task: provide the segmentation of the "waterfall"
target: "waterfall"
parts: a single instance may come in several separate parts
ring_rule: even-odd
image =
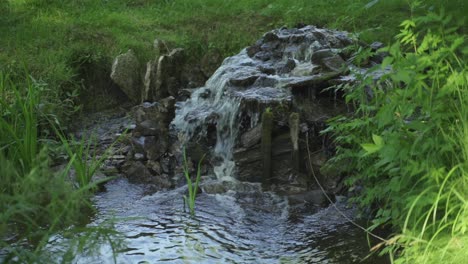
[[[240,98],[232,95],[229,88],[230,84],[229,80],[245,76],[251,76],[258,71],[254,65],[253,61],[244,50],[237,55],[225,59],[223,63],[207,82],[204,87],[197,88],[188,100],[177,104],[176,115],[172,123],[173,128],[177,131],[179,139],[183,145],[194,138],[206,136],[208,119],[212,118],[216,118],[216,131],[217,141],[214,150],[215,157],[222,159],[221,165],[215,166],[214,171],[218,179],[232,179],[235,166],[232,155],[235,143],[239,130],[239,111],[241,100]]]
[[[265,34],[261,41],[233,56],[226,59],[204,86],[194,90],[188,100],[176,104],[176,115],[172,123],[172,127],[177,133],[180,141],[183,145],[201,139],[208,139],[213,127],[216,126],[216,144],[213,152],[215,159],[223,161],[214,167],[214,171],[218,179],[233,179],[235,164],[233,160],[233,151],[243,122],[242,134],[247,126],[254,127],[259,121],[259,116],[265,108],[290,109],[292,104],[292,90],[296,89],[299,93],[316,95],[323,87],[318,86],[330,86],[327,81],[331,78],[340,74],[340,68],[347,63],[338,54],[347,42],[351,43],[344,32],[325,30],[310,26],[299,29],[279,29]],[[327,59],[326,63],[320,62]]]

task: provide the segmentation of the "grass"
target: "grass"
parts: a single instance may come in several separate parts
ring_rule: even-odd
[[[90,238],[86,243],[92,243],[94,238],[115,236],[114,232],[108,228],[99,226],[89,230],[83,227],[93,209],[90,200],[93,183],[76,188],[68,176],[75,162],[84,158],[74,153],[65,168],[56,172],[51,169],[51,140],[46,140],[39,131],[41,120],[48,120],[41,110],[41,87],[30,81],[27,87],[18,86],[5,74],[0,71],[0,217],[0,248],[2,248],[2,262],[33,263],[55,263],[58,255],[50,256],[47,247],[50,237],[61,233],[72,237],[63,248],[67,249],[63,254],[70,254],[68,250],[74,250],[72,246],[84,242],[86,237]],[[91,178],[92,174],[88,167],[94,168],[96,164],[81,164]],[[80,142],[83,150],[84,142]],[[73,239],[75,234],[78,240]]]
[[[57,96],[65,97],[74,90],[83,90],[85,68],[90,66],[96,75],[107,75],[113,58],[120,53],[132,48],[143,63],[156,55],[151,46],[155,38],[167,40],[174,46],[186,48],[192,61],[198,61],[202,55],[211,50],[217,50],[226,56],[236,53],[242,48],[253,43],[265,32],[284,25],[291,26],[302,23],[346,30],[359,33],[362,39],[369,42],[378,40],[388,44],[397,32],[399,23],[412,13],[407,0],[378,1],[375,5],[365,8],[370,0],[318,0],[314,1],[304,0],[292,1],[282,0],[224,0],[173,0],[169,1],[135,0],[116,0],[112,1],[94,0],[71,1],[47,0],[5,0],[0,7],[3,11],[0,17],[0,65],[3,65],[3,71],[11,74],[14,79],[26,64],[28,72],[37,79],[44,81],[56,89]],[[428,0],[426,4],[425,10],[432,6],[443,6],[462,18],[467,4],[460,0],[442,1]]]
[[[111,177],[106,177],[97,181],[92,181],[93,176],[103,164],[110,154],[108,150],[112,148],[112,146],[120,139],[118,139],[106,150],[99,156],[97,152],[97,145],[93,135],[86,137],[84,135],[80,141],[73,138],[67,138],[63,133],[63,132],[56,128],[56,133],[60,139],[60,142],[64,148],[69,160],[73,167],[75,175],[74,181],[77,183],[77,187],[83,189],[96,190],[98,184],[102,184],[113,178]]]
[[[205,157],[205,155],[203,155],[198,164],[196,177],[194,183],[190,176],[189,167],[186,156],[186,152],[184,148],[183,154],[184,162],[184,175],[186,179],[188,190],[188,197],[184,195],[183,197],[184,201],[184,202],[188,207],[191,215],[195,215],[195,202],[198,190],[201,174],[201,166],[203,161]]]

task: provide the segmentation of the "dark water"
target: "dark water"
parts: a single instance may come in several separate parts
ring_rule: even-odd
[[[184,192],[183,188],[166,192],[161,192],[147,196],[142,186],[130,184],[125,179],[119,179],[107,184],[107,191],[97,195],[95,202],[99,211],[94,220],[96,224],[113,217],[126,220],[118,221],[115,228],[125,235],[126,249],[117,255],[117,263],[360,263],[368,254],[369,250],[365,234],[349,224],[331,207],[322,209],[315,213],[311,212],[294,213],[285,199],[274,194],[257,191],[255,185],[250,191],[238,192],[230,191],[224,194],[202,194],[197,197],[196,216],[191,218],[184,210],[182,196]],[[97,256],[77,256],[74,263],[113,263],[112,250],[108,245],[102,245]],[[341,203],[337,204],[345,213],[352,215],[353,211]],[[364,263],[382,263],[381,259],[366,259]]]

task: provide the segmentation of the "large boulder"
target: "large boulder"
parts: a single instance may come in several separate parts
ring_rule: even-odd
[[[139,103],[142,99],[142,90],[143,86],[142,81],[140,74],[140,65],[138,60],[135,54],[131,49],[127,52],[116,57],[113,63],[110,77],[119,87],[127,96],[133,103]]]

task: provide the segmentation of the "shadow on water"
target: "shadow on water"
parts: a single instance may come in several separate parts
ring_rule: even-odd
[[[95,202],[98,212],[95,216],[92,224],[98,224],[111,218],[128,219],[116,223],[115,228],[125,236],[126,248],[117,255],[117,263],[386,263],[384,259],[372,257],[363,261],[369,252],[366,235],[360,230],[352,226],[331,207],[312,212],[293,213],[286,199],[272,193],[257,191],[241,192],[229,191],[224,194],[202,194],[197,197],[196,216],[192,217],[184,211],[182,196],[184,188],[146,195],[143,186],[131,184],[124,179],[119,179],[107,184],[107,191],[96,195]],[[108,246],[102,245],[97,256],[77,255],[75,263],[113,263],[112,249]],[[351,216],[356,212],[342,203],[337,204],[346,214]]]

